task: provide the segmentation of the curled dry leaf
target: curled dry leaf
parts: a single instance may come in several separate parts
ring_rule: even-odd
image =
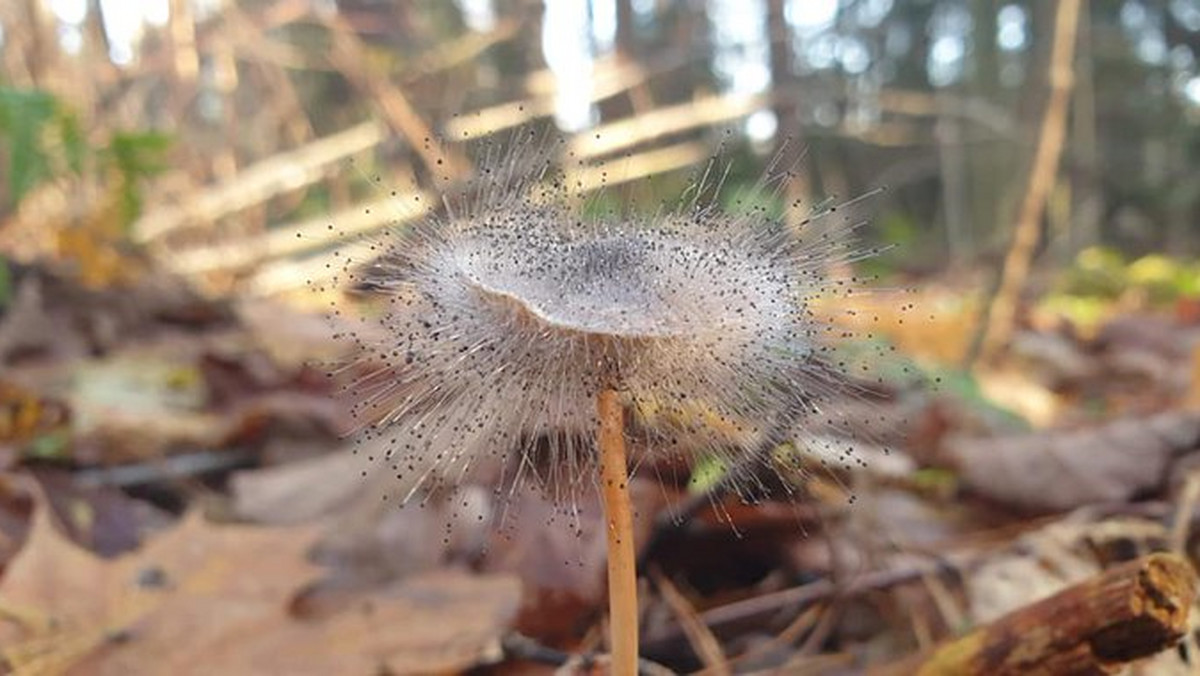
[[[265,622],[272,618],[286,619],[286,601],[293,590],[316,577],[320,571],[303,556],[314,536],[311,529],[265,530],[242,526],[212,526],[196,513],[134,554],[106,561],[69,542],[54,525],[45,507],[36,510],[29,537],[0,580],[0,603],[20,616],[33,619],[20,625],[0,624],[0,640],[5,658],[16,667],[55,664],[66,667],[110,642],[116,635],[130,638],[125,644],[109,646],[117,654],[125,650],[144,651],[147,656],[186,652],[183,645],[202,645],[245,629],[245,622]]]
[[[1021,537],[1015,546],[988,558],[972,570],[965,578],[969,616],[975,625],[987,623],[1011,611],[1049,596],[1063,588],[1088,578],[1101,570],[1102,566],[1090,550],[1090,525],[1063,521],[1051,524]]]
[[[200,299],[182,279],[160,271],[135,283],[108,289],[90,289],[75,278],[40,265],[18,268],[15,299],[12,307],[0,317],[0,362],[7,365],[29,361],[51,363],[93,355],[103,355],[119,350],[132,341],[169,336],[180,328],[211,329],[228,324],[233,315],[224,303]]]
[[[508,577],[471,578],[462,574],[415,578],[404,586],[320,621],[303,622],[288,614],[293,594],[315,580],[321,571],[305,557],[318,533],[318,527],[270,528],[210,524],[196,513],[134,554],[105,561],[69,543],[52,524],[44,508],[37,511],[29,538],[0,581],[0,603],[7,612],[0,624],[0,655],[17,669],[65,671],[94,674],[165,673],[187,674],[216,673],[431,673],[465,669],[494,654],[500,636],[516,608],[520,585]]]
[[[334,361],[342,356],[345,347],[334,338],[339,326],[336,321],[309,313],[300,312],[281,303],[259,299],[238,299],[235,309],[240,324],[248,333],[255,346],[263,350],[278,367],[289,372],[299,371],[317,360],[324,362]],[[281,336],[279,329],[282,325],[287,327],[286,337]]]
[[[959,472],[964,485],[978,494],[1029,511],[1060,511],[1095,503],[1124,501],[1134,496],[1163,486],[1172,463],[1181,456],[1200,448],[1200,414],[1182,411],[1165,413],[1149,417],[1124,419],[1088,429],[1044,432],[1009,437],[950,441],[947,445],[948,456]]]
[[[1023,534],[1007,546],[961,568],[967,625],[955,622],[961,638],[936,650],[869,671],[873,674],[946,673],[1115,673],[1119,663],[1176,641],[1162,630],[1181,626],[1188,610],[1180,602],[1199,608],[1190,589],[1190,568],[1181,558],[1159,554],[1168,544],[1168,529],[1160,522],[1137,518],[1103,518],[1097,522],[1087,509]],[[1119,673],[1146,674],[1194,674],[1181,652],[1166,650]],[[1074,647],[1078,640],[1090,647],[1078,652]],[[1165,572],[1173,568],[1181,577]]]
[[[1016,676],[1024,674],[1107,674],[1117,672],[1124,665],[1171,649],[1189,632],[1189,616],[1196,598],[1196,576],[1189,561],[1176,554],[1156,553],[1119,564],[1032,604],[1023,607],[929,651],[874,672],[878,674],[986,674],[1000,676]]]
[[[146,501],[139,500],[112,486],[78,480],[71,472],[51,466],[34,466],[26,469],[26,474],[14,475],[14,481],[24,481],[27,477],[33,480],[23,491],[31,505],[45,504],[54,516],[54,522],[71,541],[105,558],[113,557],[136,549],[147,535],[165,530],[174,523],[175,517]]]
[[[518,491],[498,505],[495,494],[481,487],[463,488],[453,502],[437,501],[400,507],[394,499],[382,499],[395,491],[394,478],[377,473],[361,477],[362,468],[372,466],[360,456],[339,452],[275,467],[237,472],[232,481],[235,510],[239,515],[262,522],[280,524],[318,520],[326,526],[315,550],[321,561],[335,567],[335,583],[353,585],[380,579],[411,579],[453,561],[471,560],[489,574],[512,574],[521,578],[523,591],[517,625],[522,632],[547,643],[560,645],[575,639],[604,599],[604,521],[590,493],[583,495],[573,520],[563,516],[548,497],[528,487]],[[635,505],[638,542],[644,542],[665,499],[661,488],[640,477],[631,482]],[[507,509],[494,528],[489,520],[496,509]],[[411,543],[430,543],[419,547]]]
[[[372,484],[364,487],[365,482],[360,473],[364,464],[361,459],[347,452],[336,452],[271,467],[240,471],[233,474],[231,484],[235,512],[241,517],[268,524],[291,524],[309,521],[335,513],[350,503],[366,499],[373,504],[379,502],[383,494]]]
[[[73,329],[69,319],[53,315],[47,310],[45,300],[46,294],[40,279],[26,278],[18,283],[11,303],[0,317],[0,364],[9,365],[32,356],[51,355],[61,358],[83,355],[87,352],[86,340]]]
[[[370,462],[343,449],[336,452],[266,468],[237,472],[231,483],[235,512],[241,517],[268,524],[292,524],[319,520],[325,525],[314,551],[322,562],[335,568],[340,583],[403,577],[439,566],[455,552],[476,552],[490,532],[490,526],[478,517],[490,509],[489,499],[481,497],[482,490],[466,492],[455,503],[438,502],[401,508],[395,499],[395,479],[383,473],[364,474]],[[413,547],[413,542],[431,543],[429,547]]]

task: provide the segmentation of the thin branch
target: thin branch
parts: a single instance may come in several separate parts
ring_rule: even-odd
[[[287,152],[277,154],[247,167],[226,181],[181,200],[182,206],[167,206],[147,212],[133,226],[134,239],[141,242],[148,242],[189,224],[207,224],[226,215],[260,203],[279,194],[302,188],[319,180],[328,173],[328,166],[344,158],[373,147],[384,139],[385,132],[377,122],[366,122]]]
[[[1029,179],[1014,230],[1013,240],[1004,262],[999,285],[981,328],[978,349],[972,351],[985,359],[994,358],[1010,339],[1013,333],[1019,299],[1031,266],[1040,231],[1041,216],[1054,185],[1065,136],[1073,77],[1073,65],[1081,0],[1062,0],[1057,8],[1049,75],[1050,94],[1042,121]]]

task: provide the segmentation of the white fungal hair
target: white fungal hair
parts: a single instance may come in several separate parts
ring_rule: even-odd
[[[759,209],[730,216],[714,202],[723,180],[712,177],[715,160],[678,207],[660,209],[655,216],[589,220],[579,217],[564,177],[552,170],[555,147],[523,135],[499,163],[486,159],[468,199],[447,198],[445,212],[389,233],[375,242],[372,261],[345,268],[357,286],[379,295],[383,308],[368,319],[376,330],[351,332],[359,354],[354,378],[346,384],[369,456],[403,480],[402,502],[483,476],[503,494],[530,478],[563,499],[595,481],[593,439],[597,427],[596,398],[602,388],[618,389],[631,415],[630,431],[637,462],[681,457],[688,468],[713,459],[727,469],[766,440],[789,441],[794,422],[822,415],[822,403],[855,389],[828,354],[830,339],[845,335],[813,312],[813,302],[853,298],[855,285],[826,276],[830,267],[867,255],[849,243],[850,220],[823,230],[789,227]],[[728,478],[732,488],[748,496],[760,482],[753,472],[742,470]],[[784,174],[762,180],[759,189],[778,190]],[[814,436],[798,441],[824,444]]]

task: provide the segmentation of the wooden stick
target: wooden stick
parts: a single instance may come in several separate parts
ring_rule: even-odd
[[[1018,609],[960,638],[872,673],[876,676],[955,674],[971,675],[1064,674],[1106,674],[1118,670],[1122,664],[1155,654],[1175,644],[1188,629],[1188,616],[1196,591],[1195,573],[1188,562],[1175,554],[1153,554],[1115,567],[1038,602]]]
[[[603,502],[607,521],[608,572],[610,641],[612,658],[611,673],[617,676],[636,676],[638,660],[638,604],[631,502],[629,497],[624,424],[624,410],[616,390],[606,389],[599,393],[597,403],[600,426],[598,440],[600,456]]]
[[[187,207],[166,206],[147,212],[133,226],[133,238],[141,244],[193,223],[207,226],[221,217],[259,204],[273,197],[306,187],[320,180],[332,171],[329,166],[344,158],[373,147],[386,139],[386,130],[374,122],[367,122],[322,138],[295,149],[278,153],[242,169],[238,174],[214,186],[200,190],[180,202]]]
[[[473,173],[472,163],[455,148],[439,141],[430,124],[423,119],[406,93],[383,74],[371,67],[372,61],[366,47],[344,18],[334,15],[324,21],[332,34],[332,43],[328,53],[329,61],[366,99],[375,103],[380,113],[394,132],[406,138],[432,175],[455,180]]]
[[[1031,266],[1040,230],[1041,216],[1047,200],[1053,189],[1066,132],[1076,40],[1080,11],[1080,0],[1061,0],[1057,7],[1049,70],[1050,93],[1041,124],[1030,174],[1014,230],[1013,239],[1005,258],[998,287],[979,332],[978,352],[985,360],[993,358],[1006,346],[1013,332],[1019,299]]]
[[[654,577],[663,599],[671,609],[686,636],[694,654],[700,659],[704,667],[702,671],[709,676],[730,676],[733,672],[719,641],[711,630],[703,621],[693,606],[665,575],[657,573]]]

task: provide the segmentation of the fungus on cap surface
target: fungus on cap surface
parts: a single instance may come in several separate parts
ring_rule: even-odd
[[[455,483],[486,467],[503,487],[529,479],[544,480],[562,498],[583,483],[600,483],[609,517],[611,594],[632,594],[632,580],[620,591],[613,559],[632,558],[623,439],[635,435],[637,454],[717,458],[731,466],[774,427],[818,406],[822,398],[839,389],[839,375],[822,357],[822,339],[832,328],[811,310],[814,299],[853,292],[825,278],[828,267],[860,255],[843,237],[791,229],[757,209],[736,217],[697,197],[713,186],[695,185],[693,200],[651,217],[582,221],[565,197],[565,182],[548,170],[551,162],[540,152],[520,153],[485,175],[476,197],[377,241],[375,258],[355,273],[357,285],[380,293],[386,301],[371,341],[358,334],[359,347],[374,369],[347,387],[367,435],[388,438],[386,457],[378,458],[400,476],[411,473],[404,499]],[[636,636],[636,607],[619,610],[614,596],[613,614]],[[550,461],[547,475],[534,472],[530,459],[539,443]],[[614,659],[620,664],[622,649],[614,627]]]
[[[758,213],[732,219],[713,207],[686,209],[663,217],[615,222],[581,222],[567,206],[510,198],[495,206],[482,205],[453,219],[426,219],[380,241],[380,256],[359,272],[358,284],[384,293],[388,304],[378,319],[380,341],[362,346],[374,363],[386,365],[388,378],[370,377],[351,385],[359,416],[380,431],[424,430],[418,438],[399,439],[391,460],[426,459],[431,449],[440,454],[428,481],[462,476],[475,463],[522,453],[521,443],[595,430],[594,400],[599,387],[615,387],[638,416],[656,421],[647,452],[732,453],[724,436],[705,448],[679,449],[672,431],[695,441],[686,418],[702,409],[708,420],[689,424],[735,427],[747,441],[797,401],[810,406],[836,386],[817,354],[830,327],[809,310],[813,299],[848,291],[832,288],[824,277],[826,265],[854,254],[832,237],[813,242]],[[557,450],[586,465],[590,451],[566,446]]]

